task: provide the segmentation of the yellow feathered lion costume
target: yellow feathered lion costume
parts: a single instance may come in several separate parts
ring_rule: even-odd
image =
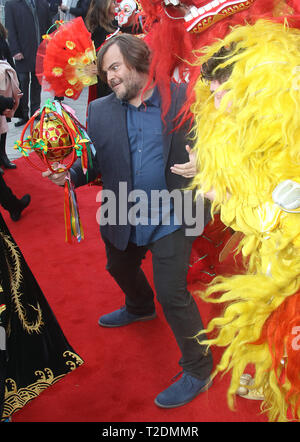
[[[231,77],[218,88],[227,91],[218,110],[214,105],[214,97],[207,84],[200,79],[195,86],[196,100],[192,108],[195,119],[197,164],[199,172],[194,179],[194,185],[202,194],[214,189],[215,196],[212,206],[213,212],[219,211],[224,224],[244,234],[239,249],[245,259],[246,267],[245,273],[228,277],[217,277],[202,296],[207,302],[224,303],[224,314],[212,320],[205,333],[215,332],[215,336],[204,342],[226,348],[215,373],[231,370],[232,374],[228,397],[230,407],[234,406],[234,396],[239,386],[240,378],[249,363],[255,365],[255,381],[254,388],[263,390],[265,399],[262,404],[271,421],[282,421],[300,418],[300,213],[295,210],[288,213],[273,201],[272,194],[279,183],[288,180],[300,183],[300,31],[280,24],[260,20],[254,26],[235,27],[225,39],[207,48],[204,55],[199,58],[200,65],[206,61],[223,46],[228,47],[235,45],[230,58],[223,61],[219,68],[234,63]]]

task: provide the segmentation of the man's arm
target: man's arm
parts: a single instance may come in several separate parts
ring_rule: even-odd
[[[12,2],[6,2],[5,5],[5,25],[8,31],[8,41],[10,50],[12,57],[16,59],[16,60],[24,58],[22,53],[20,44],[19,44],[17,28],[16,26],[15,19],[14,9],[12,8],[15,6],[10,3]]]
[[[94,104],[95,103],[91,102],[88,108],[87,131],[88,135],[92,142],[97,139],[97,134],[93,134],[98,130],[97,119],[97,110],[95,110]],[[76,187],[82,186],[87,183],[86,175],[84,175],[81,165],[81,161],[79,158],[73,165],[71,169],[71,175],[72,181]],[[92,155],[92,166],[88,170],[88,182],[92,182],[99,176],[100,172],[97,160],[97,154]]]

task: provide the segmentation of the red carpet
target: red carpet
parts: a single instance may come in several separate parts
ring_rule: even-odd
[[[15,223],[11,221],[6,211],[1,208],[5,220],[33,272],[71,345],[85,361],[84,365],[45,391],[40,396],[14,415],[13,422],[232,422],[266,422],[266,416],[260,414],[260,402],[246,400],[237,396],[235,412],[228,410],[226,395],[228,377],[218,377],[211,388],[186,406],[168,410],[159,409],[153,402],[156,395],[170,384],[171,379],[180,369],[177,363],[180,356],[174,339],[164,318],[159,304],[157,304],[158,317],[153,321],[138,323],[119,329],[107,329],[99,327],[97,323],[99,316],[117,308],[124,303],[122,293],[105,269],[105,252],[96,221],[96,195],[100,188],[95,186],[86,186],[77,190],[77,194],[85,238],[80,244],[68,245],[65,241],[63,206],[63,191],[48,180],[41,177],[41,173],[33,168],[23,158],[17,161],[17,170],[5,171],[5,180],[19,197],[27,193],[31,194],[32,202],[24,212],[20,221]],[[217,307],[198,301],[204,325],[217,313]],[[146,273],[152,281],[151,256],[144,263]],[[215,363],[220,359],[220,349],[213,349]]]

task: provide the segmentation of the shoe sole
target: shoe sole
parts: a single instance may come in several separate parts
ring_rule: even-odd
[[[156,398],[155,398],[154,402],[159,408],[163,408],[167,409],[176,408],[187,404],[196,398],[199,394],[204,392],[208,390],[211,386],[212,385],[212,381],[210,380],[201,390],[190,399],[184,402],[174,405],[164,405],[158,402]]]
[[[112,328],[122,327],[128,325],[132,324],[132,323],[141,321],[142,322],[148,321],[156,318],[156,315],[151,315],[153,316],[138,318],[139,319],[134,319],[129,322],[120,324],[109,324],[101,322],[101,321],[99,318],[98,324],[103,327]]]

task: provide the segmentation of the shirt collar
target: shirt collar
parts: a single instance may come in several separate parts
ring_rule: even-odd
[[[157,86],[156,85],[153,89],[153,93],[151,95],[147,100],[143,101],[141,105],[145,104],[151,106],[160,107],[161,103],[161,100]],[[126,107],[131,105],[126,101],[122,100],[121,100],[122,105],[126,106]]]

